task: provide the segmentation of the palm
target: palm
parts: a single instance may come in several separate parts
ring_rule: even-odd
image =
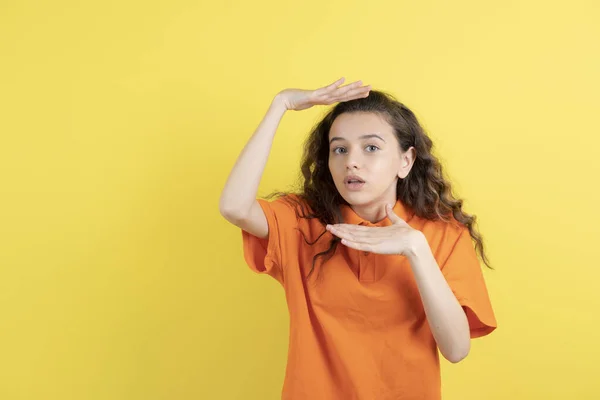
[[[386,206],[386,214],[393,224],[385,227],[375,227],[363,226],[352,224],[339,224],[327,225],[326,229],[336,236],[342,239],[342,244],[358,250],[382,254],[395,254],[407,256],[424,238],[423,234],[418,230],[413,228],[405,221],[394,213],[391,206]]]
[[[344,81],[344,77],[337,81],[327,86],[315,90],[293,89],[286,89],[279,93],[279,95],[288,110],[304,110],[316,105],[329,105],[338,102],[353,100],[354,99],[367,97],[371,88],[370,85],[361,87],[362,81],[357,81],[345,86],[340,86]]]

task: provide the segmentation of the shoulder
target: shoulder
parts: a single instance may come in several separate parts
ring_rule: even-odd
[[[268,196],[265,198],[259,198],[258,201],[268,219],[280,225],[298,226],[307,223],[306,217],[312,214],[312,210],[305,198],[301,195],[296,193],[279,193],[274,196]]]
[[[428,219],[414,216],[413,219],[415,225],[423,227],[423,229],[431,232],[442,233],[457,236],[461,234],[465,229],[469,230],[468,229],[465,224],[462,223],[452,216],[448,217],[445,219]]]
[[[326,231],[324,223],[316,216],[315,211],[310,205],[307,199],[302,194],[294,193],[285,193],[269,201],[265,200],[261,200],[263,208],[268,209],[278,225],[285,225],[286,228],[304,236],[308,240],[313,241],[322,236]]]
[[[433,220],[420,219],[416,224],[431,244],[436,246],[440,250],[451,250],[459,240],[459,239],[470,238],[470,233],[468,227],[453,217],[448,218],[450,219],[444,220],[441,219]]]
[[[312,213],[312,210],[305,198],[301,194],[293,193],[284,193],[286,194],[281,194],[274,198],[270,199],[259,199],[260,202],[274,208],[276,210],[282,212],[293,212],[299,216],[297,217],[301,217],[306,215]]]

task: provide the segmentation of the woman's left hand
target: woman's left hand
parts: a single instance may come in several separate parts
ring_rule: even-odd
[[[385,254],[403,255],[409,257],[414,255],[418,247],[425,238],[421,232],[411,227],[402,219],[394,213],[391,205],[386,205],[386,212],[388,217],[391,221],[393,225],[382,227],[371,227],[352,224],[339,224],[327,225],[326,229],[334,235],[342,239],[342,244],[355,249],[374,253]]]

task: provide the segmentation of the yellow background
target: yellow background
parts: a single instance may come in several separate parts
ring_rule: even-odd
[[[0,399],[279,399],[287,355],[288,315],[282,288],[270,277],[254,275],[243,262],[240,231],[218,215],[218,197],[236,158],[264,114],[274,94],[285,87],[316,88],[343,76],[393,92],[415,112],[430,134],[466,211],[476,214],[496,272],[484,272],[500,327],[492,335],[474,341],[470,356],[459,364],[442,363],[444,399],[600,399],[598,334],[600,301],[598,257],[600,214],[598,203],[600,80],[600,7],[596,1],[473,1],[317,1],[201,2],[176,1],[38,2],[2,2],[0,12]],[[309,129],[326,109],[320,108],[286,115],[277,134],[259,195],[286,188],[297,176],[301,145]]]

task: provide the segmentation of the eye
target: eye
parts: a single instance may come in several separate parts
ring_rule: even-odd
[[[379,150],[379,148],[377,146],[373,145],[369,145],[365,148],[370,149],[368,148],[373,148],[373,150],[371,151],[368,152],[373,152],[377,150]]]
[[[342,149],[344,153],[346,150],[346,149],[342,147],[338,147],[334,149],[333,148],[333,153],[338,154],[342,153]]]

